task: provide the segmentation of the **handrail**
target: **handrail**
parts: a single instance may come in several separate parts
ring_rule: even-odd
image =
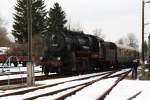
[[[9,69],[7,71],[11,72],[10,71],[10,68],[13,68],[11,66],[11,58],[16,58],[17,63],[19,60],[17,56],[11,56],[9,57],[8,58],[5,62],[5,63],[3,63],[2,67],[3,65],[2,72],[2,73],[6,73],[5,72],[4,68],[6,67],[5,64],[7,64],[7,66]],[[20,66],[17,67],[19,67],[20,77],[21,75],[22,85],[23,83],[23,78],[21,72]],[[10,79],[9,74],[7,74],[8,76],[8,89],[10,84]]]

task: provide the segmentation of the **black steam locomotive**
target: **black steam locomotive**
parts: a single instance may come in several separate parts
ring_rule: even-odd
[[[41,60],[41,65],[46,76],[50,72],[55,72],[61,74],[81,73],[88,72],[104,70],[111,68],[116,69],[121,66],[126,66],[131,67],[132,64],[134,59],[137,59],[139,55],[138,51],[131,47],[127,47],[119,45],[114,44],[116,43],[110,42],[104,41],[104,40],[96,36],[84,34],[84,33],[68,31],[66,32],[52,34],[49,37],[48,49],[45,53]]]

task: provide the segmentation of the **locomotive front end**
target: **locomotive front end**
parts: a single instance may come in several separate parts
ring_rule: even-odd
[[[52,34],[49,36],[48,45],[48,50],[46,51],[45,52],[43,57],[41,57],[41,63],[43,71],[45,74],[46,75],[48,75],[49,72],[59,72],[59,68],[63,65],[62,57],[63,58],[65,50],[65,38],[63,34],[59,34],[55,33],[57,34]]]

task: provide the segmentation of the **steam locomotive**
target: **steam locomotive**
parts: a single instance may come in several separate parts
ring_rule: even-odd
[[[83,73],[88,72],[104,70],[111,69],[116,69],[120,67],[120,66],[125,67],[125,66],[132,67],[133,60],[138,58],[139,54],[137,50],[131,47],[124,46],[116,44],[112,42],[105,41],[102,39],[96,36],[92,35],[88,35],[81,32],[77,32],[67,31],[68,32],[57,33],[51,34],[49,37],[48,49],[42,57],[40,63],[42,66],[43,71],[46,76],[50,72],[55,72],[61,74],[62,74]]]

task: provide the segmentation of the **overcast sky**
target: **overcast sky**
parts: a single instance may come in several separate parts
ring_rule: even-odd
[[[134,33],[138,39],[141,39],[141,10],[142,0],[45,0],[45,4],[47,5],[47,10],[49,10],[49,8],[53,6],[54,2],[58,2],[66,13],[68,21],[70,22],[72,26],[76,26],[80,25],[84,32],[90,34],[94,29],[99,28],[97,29],[102,29],[102,33],[106,35],[105,36],[106,40],[113,41],[117,41],[120,37],[124,37],[129,33]],[[11,28],[13,20],[14,6],[16,2],[16,0],[0,0],[1,1],[0,6],[0,16],[4,19],[7,24],[7,26],[11,31]],[[145,23],[150,23],[150,4],[146,4],[145,7]],[[145,27],[145,33],[150,33],[150,25]]]

